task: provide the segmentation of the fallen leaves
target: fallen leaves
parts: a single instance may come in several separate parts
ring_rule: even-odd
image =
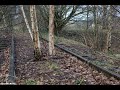
[[[9,67],[10,55],[9,51],[10,52],[9,50],[11,49],[8,48],[4,49],[3,53],[4,51],[4,57],[3,61],[4,59],[2,66],[1,64],[0,73],[0,83],[4,83],[7,82],[7,78],[9,71]]]
[[[88,64],[84,63],[83,62],[79,60],[75,57],[58,49],[59,48],[55,48],[56,50],[56,56],[52,58],[49,58],[48,55],[48,46],[46,42],[43,43],[46,43],[46,47],[45,49],[43,45],[40,47],[44,48],[45,52],[43,52],[44,56],[45,54],[47,59],[44,61],[42,61],[32,62],[33,56],[34,58],[32,42],[28,39],[30,38],[28,34],[25,34],[25,36],[16,36],[17,40],[16,45],[16,50],[17,54],[16,59],[17,63],[17,67],[16,67],[18,71],[17,74],[16,74],[19,79],[18,80],[18,84],[25,84],[25,81],[31,78],[36,81],[36,84],[39,85],[75,85],[75,82],[77,79],[80,84],[79,79],[82,78],[83,78],[84,83],[85,81],[84,85],[88,84],[92,85],[96,85],[98,84],[102,85],[109,84],[119,84],[120,82],[120,81],[115,79],[115,78],[108,79],[104,74],[99,72],[93,68],[91,68]],[[25,41],[24,43],[24,39],[27,39],[26,43]],[[57,56],[58,56],[60,57],[56,57]],[[59,60],[57,59],[59,58]],[[61,57],[63,58],[60,58]]]

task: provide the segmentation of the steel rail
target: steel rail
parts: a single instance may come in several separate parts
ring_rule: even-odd
[[[14,36],[12,34],[12,39],[11,43],[12,41],[11,46],[10,59],[10,64],[9,62],[10,66],[9,64],[9,69],[8,82],[11,83],[15,83],[15,56],[14,43]]]
[[[112,76],[119,80],[120,80],[120,75],[109,70],[101,67],[97,65],[89,60],[80,55],[73,52],[67,49],[60,46],[61,45],[54,44],[56,47],[72,55],[76,57],[80,60],[87,63],[88,64],[93,67],[97,69],[97,70],[102,72],[110,76]],[[43,39],[45,41],[49,42],[49,41],[43,38],[40,39]]]

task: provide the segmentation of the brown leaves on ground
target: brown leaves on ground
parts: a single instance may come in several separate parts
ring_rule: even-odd
[[[28,34],[23,34],[25,35],[16,35],[16,71],[17,81],[16,79],[17,84],[27,84],[47,85],[80,85],[82,84],[87,85],[85,84],[95,85],[100,84],[98,85],[115,84],[119,84],[120,86],[120,81],[112,77],[109,77],[100,72],[99,72],[95,69],[90,67],[88,64],[84,63],[76,58],[69,54],[64,52],[57,48],[55,48],[56,52],[56,56],[52,57],[48,56],[48,46],[45,47],[47,48],[44,48],[44,46],[41,41],[42,47],[46,51],[43,53],[47,56],[44,57],[48,58],[46,60],[33,62],[34,58],[32,42]],[[44,42],[45,43],[47,44],[48,43]]]
[[[0,52],[0,54],[4,54],[2,56],[3,60],[2,58],[3,61],[1,62],[3,62],[0,67],[0,83],[6,83],[7,81],[7,77],[9,72],[9,68],[10,56],[10,48],[7,48],[2,51],[4,52]],[[3,57],[4,57],[4,58],[3,59]]]

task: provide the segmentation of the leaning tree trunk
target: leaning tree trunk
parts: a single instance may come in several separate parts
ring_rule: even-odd
[[[34,51],[34,55],[36,60],[39,60],[41,57],[40,42],[39,39],[39,34],[38,30],[37,21],[36,12],[35,5],[30,5],[30,10],[31,22],[33,35]]]
[[[49,12],[49,55],[54,55],[55,54],[54,45],[54,5],[50,5]]]
[[[23,6],[24,5],[20,5],[21,10],[23,15],[24,20],[28,30],[33,41],[33,39],[32,32],[29,24],[26,16],[25,13]]]

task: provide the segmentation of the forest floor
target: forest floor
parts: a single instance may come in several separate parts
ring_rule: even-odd
[[[120,74],[120,53],[119,55],[120,47],[120,41],[116,40],[114,39],[116,38],[112,38],[112,42],[111,51],[107,52],[109,53],[105,53],[98,51],[97,51],[83,44],[82,41],[78,40],[80,41],[75,41],[78,39],[75,35],[73,38],[72,35],[64,35],[62,36],[55,36],[55,43],[61,47],[65,48],[70,51],[87,59],[91,62],[99,66],[115,73]],[[48,40],[48,33],[42,33],[42,37]],[[76,37],[76,40],[75,38]]]
[[[10,55],[10,50],[11,42],[10,44],[11,40],[11,36],[9,34],[2,32],[0,34],[1,34],[0,37],[0,84],[5,83],[9,80],[7,79],[9,71]]]
[[[120,58],[117,58],[113,56],[108,56],[107,54],[96,51],[93,51],[95,50],[88,48],[90,47],[81,46],[83,45],[69,44],[70,45],[62,44],[57,44],[60,46],[67,49],[68,50],[73,52],[77,54],[77,55],[81,55],[83,57],[87,59],[91,62],[95,63],[97,65],[106,69],[114,72],[120,74]]]
[[[120,85],[120,80],[118,80],[113,77],[107,76],[101,72],[99,72],[95,69],[91,67],[87,64],[79,60],[75,57],[69,54],[64,52],[57,48],[55,48],[56,54],[56,55],[51,57],[51,56],[48,55],[48,46],[47,42],[41,42],[42,48],[43,53],[45,57],[40,61],[34,61],[33,46],[31,39],[28,33],[20,33],[16,35],[15,34],[15,39],[16,63],[16,83],[19,85],[23,84],[26,85],[65,85],[109,85]]]
[[[7,81],[7,79],[9,71],[9,64],[10,58],[9,59],[10,55],[9,51],[10,53],[10,48],[8,48],[4,49],[4,50],[0,52],[0,85],[2,83],[6,83]]]

